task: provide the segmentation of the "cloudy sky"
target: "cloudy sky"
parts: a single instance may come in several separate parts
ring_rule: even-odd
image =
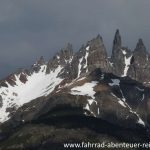
[[[139,37],[143,39],[148,51],[150,48],[150,0],[81,0],[1,0],[0,3],[0,78],[2,78],[9,73],[21,67],[27,67],[34,63],[38,57],[43,56],[48,60],[50,58],[61,48],[68,42],[72,43],[75,51],[79,49],[81,45],[85,43],[92,38],[97,36],[98,33],[102,36],[107,49],[110,53],[111,50],[113,38],[116,29],[119,28],[122,36],[124,46],[127,46],[133,50]]]

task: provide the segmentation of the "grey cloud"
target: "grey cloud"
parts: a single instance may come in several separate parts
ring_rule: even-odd
[[[123,44],[133,49],[135,46],[138,39],[142,37],[148,50],[150,47],[150,42],[149,44],[150,32],[149,28],[150,26],[150,1],[146,0],[77,0],[24,0],[20,1],[16,0],[2,0],[0,3],[0,70],[0,77],[1,77],[20,67],[28,66],[33,63],[36,59],[42,55],[49,59],[53,55],[68,42],[70,42],[74,45],[74,49],[78,50],[81,45],[95,36],[100,33],[102,36],[107,49],[110,54],[114,34],[115,30],[119,28],[121,32],[123,40]]]

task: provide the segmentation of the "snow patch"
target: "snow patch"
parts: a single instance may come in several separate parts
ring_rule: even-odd
[[[114,94],[112,92],[111,95],[115,97],[116,98],[117,98],[119,104],[123,106],[124,107],[126,107],[125,103],[123,102],[125,101],[123,101]]]
[[[142,89],[138,87],[135,88],[138,89],[140,91],[144,92],[144,89]]]
[[[77,75],[78,79],[80,77],[82,65],[81,64],[83,60],[83,57],[79,59],[78,72],[78,77]]]
[[[85,56],[79,59],[78,70],[78,74],[77,78],[79,78],[82,71],[81,69],[82,67],[82,63],[83,59],[85,59],[85,63],[83,67],[85,70],[86,68],[86,74],[88,71],[88,60],[87,59],[89,55],[89,48],[91,47],[87,46],[86,48],[86,52]]]
[[[73,60],[73,56],[66,62],[70,64],[71,64],[72,60]]]
[[[108,63],[112,66],[110,67],[113,67],[114,63],[110,62]]]
[[[90,111],[89,105],[87,103],[86,106],[83,108],[85,109],[89,111]]]
[[[126,55],[127,54],[126,50],[121,49],[123,54]]]
[[[113,85],[119,86],[120,84],[120,80],[118,79],[111,79],[113,83],[109,83],[110,86],[115,86]]]
[[[144,126],[145,126],[145,124],[143,120],[139,117],[138,123]]]
[[[119,86],[122,97],[122,99],[125,103],[126,100],[122,91],[120,87]]]
[[[86,67],[86,74],[88,71],[88,65],[87,67],[88,62],[87,57],[88,59],[89,51],[87,49],[86,52],[85,56],[86,64],[84,66],[85,69]]]
[[[99,83],[97,81],[93,81],[89,83],[85,83],[84,85],[75,87],[71,89],[71,94],[74,95],[85,95],[91,97],[93,100],[94,98],[95,91],[92,89]]]
[[[130,64],[132,56],[131,54],[131,56],[127,58],[125,55],[125,65],[124,72],[122,76],[123,77],[127,76],[127,74]]]
[[[133,111],[131,107],[124,101],[124,102],[119,99],[121,98],[119,98],[115,95],[112,93],[111,94],[119,100],[118,102],[123,106],[127,107],[131,113],[135,114],[138,118],[137,123],[141,124],[141,125],[145,126],[145,125],[144,121],[140,118],[139,114],[136,113],[138,112]]]
[[[58,58],[56,59],[60,59],[60,56],[57,55],[56,57]]]
[[[126,107],[123,101],[119,100],[118,103],[124,107]]]
[[[100,111],[98,107],[98,116],[100,113]]]
[[[91,106],[94,101],[97,105],[97,101],[96,101],[93,99],[88,99],[88,102]]]
[[[131,107],[128,105],[129,108],[131,113],[134,113],[138,118],[137,124],[138,123],[144,126],[145,126],[145,125],[144,121],[140,118],[139,114],[138,114],[134,111],[132,111]]]
[[[80,78],[76,81],[81,81],[87,78],[85,77],[81,77],[83,78]]]
[[[146,60],[148,61],[149,60],[149,56],[147,54],[146,56]]]
[[[145,97],[144,93],[141,100],[142,101],[143,101]]]
[[[90,46],[88,46],[87,45],[86,50],[89,51]]]
[[[102,74],[100,79],[103,80],[105,76],[105,74]]]

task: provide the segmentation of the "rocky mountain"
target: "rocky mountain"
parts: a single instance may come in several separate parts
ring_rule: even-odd
[[[72,45],[69,43],[47,62],[42,57],[28,69],[21,69],[13,73],[4,79],[0,81],[0,150],[13,149],[47,149],[51,146],[52,149],[64,149],[63,143],[68,142],[80,142],[84,141],[101,142],[144,142],[149,141],[150,117],[150,93],[149,82],[150,84],[149,70],[150,66],[149,55],[141,38],[140,38],[134,51],[122,46],[121,36],[118,29],[114,38],[111,58],[109,58],[101,36],[99,35],[81,47],[80,50],[74,53],[73,50]]]
[[[122,42],[121,37],[118,29],[115,34],[114,40],[113,42],[113,46],[111,59],[113,71],[113,73],[119,76],[127,76],[128,71],[129,67],[133,60],[132,55],[131,49],[130,51],[128,48],[122,46]]]
[[[123,76],[128,76],[137,81],[142,83],[146,86],[149,86],[149,79],[150,81],[149,72],[150,65],[149,58],[150,56],[144,44],[142,39],[139,39],[135,49],[136,50],[132,51],[131,50],[127,48],[122,46],[121,36],[120,35],[119,30],[117,30],[114,38],[113,45],[111,60],[113,70],[112,72],[117,75],[120,76],[125,77]]]

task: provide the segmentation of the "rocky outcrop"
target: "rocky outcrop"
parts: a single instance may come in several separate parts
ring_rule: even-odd
[[[36,73],[40,70],[42,65],[45,65],[45,61],[43,56],[41,56],[36,62],[36,63],[32,65],[30,70],[29,70],[32,75],[33,72],[37,72]]]
[[[147,85],[149,85],[150,77],[149,75],[150,71],[150,56],[148,52],[147,51],[142,39],[139,39],[139,40],[134,51],[133,52],[133,58],[134,60],[132,64],[129,69],[128,76]]]
[[[121,48],[122,46],[122,41],[121,36],[119,30],[120,29],[117,29],[115,34],[113,42],[112,55],[112,59],[117,59],[117,55],[116,55]]]
[[[96,69],[97,68],[101,68],[102,71],[107,72],[108,72],[110,68],[108,67],[110,67],[108,61],[108,57],[106,49],[104,45],[102,37],[99,35],[98,34],[97,38],[94,39],[88,42],[87,44],[89,47],[89,51],[88,64],[88,68],[89,72],[90,72]]]
[[[110,59],[112,66],[112,72],[117,75],[120,76],[127,76],[128,69],[132,58],[132,54],[131,50],[130,50],[127,48],[122,46],[121,36],[119,32],[119,30],[117,30],[115,34],[114,40],[113,43],[112,53],[111,60]]]
[[[71,67],[71,74],[72,78],[76,78],[83,75],[90,73],[92,71],[97,68],[101,68],[103,71],[108,72],[110,69],[110,65],[109,63],[106,49],[104,45],[102,37],[99,34],[98,36],[90,41],[87,42],[86,46],[83,45],[80,49],[75,55],[72,62]]]
[[[112,65],[112,72],[117,75],[120,76],[128,76],[146,85],[146,86],[150,86],[150,79],[149,75],[150,69],[150,60],[149,62],[150,57],[149,53],[147,51],[142,39],[139,39],[139,40],[134,51],[132,51],[127,48],[122,46],[121,36],[119,32],[119,30],[117,30],[114,38],[113,45],[112,54],[110,62]]]
[[[66,66],[72,62],[73,56],[73,49],[71,44],[69,43],[68,42],[67,46],[60,50],[60,52],[59,52],[51,59],[49,61],[47,65],[47,69],[46,72],[47,74],[51,72],[49,71],[52,71],[59,66],[65,67]]]

